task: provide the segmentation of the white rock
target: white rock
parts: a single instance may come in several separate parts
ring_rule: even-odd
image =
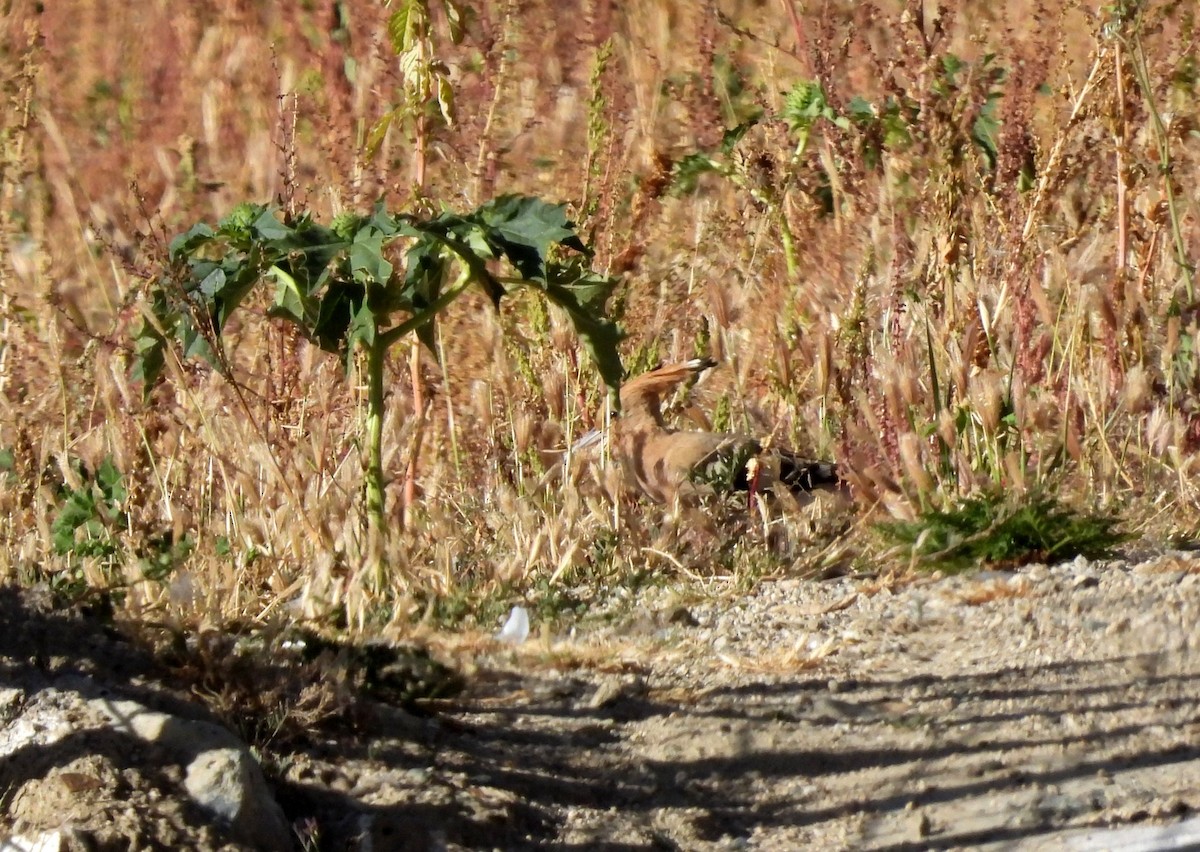
[[[498,640],[514,644],[523,643],[528,637],[530,630],[528,611],[523,607],[514,605],[506,622],[497,635]]]

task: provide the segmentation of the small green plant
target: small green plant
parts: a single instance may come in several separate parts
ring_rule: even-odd
[[[72,461],[72,468],[80,483],[78,487],[64,485],[61,490],[62,506],[51,525],[52,543],[57,554],[75,559],[83,557],[99,558],[108,567],[131,550],[126,535],[130,520],[124,508],[129,495],[122,474],[110,457],[106,457],[93,474],[78,460]],[[164,581],[194,548],[194,541],[185,535],[179,542],[167,534],[149,539],[135,551],[144,579],[156,581]],[[82,597],[87,591],[87,582],[77,563],[73,561],[69,567],[51,578],[51,585],[71,599]]]
[[[106,458],[93,473],[78,459],[69,463],[77,485],[64,483],[59,490],[61,505],[50,526],[51,540],[55,553],[66,558],[66,564],[52,569],[35,568],[28,580],[32,582],[45,581],[53,593],[65,601],[74,603],[83,599],[92,592],[81,560],[85,558],[97,559],[107,571],[125,548],[120,536],[128,524],[128,517],[124,509],[128,494],[120,472],[110,458]]]
[[[258,284],[272,285],[273,299],[267,314],[294,323],[313,344],[346,357],[348,370],[358,352],[365,349],[368,383],[365,491],[368,521],[381,535],[385,532],[382,457],[385,357],[389,348],[412,333],[435,352],[435,322],[437,315],[471,286],[479,287],[496,306],[516,287],[532,287],[566,312],[609,389],[616,390],[623,375],[617,348],[622,333],[605,314],[605,305],[617,280],[591,271],[586,263],[591,254],[567,218],[564,207],[529,197],[511,195],[498,198],[465,215],[446,211],[430,219],[388,212],[380,203],[370,215],[341,214],[328,226],[317,224],[309,214],[290,217],[269,206],[243,203],[215,227],[201,222],[174,239],[169,246],[170,269],[151,283],[148,314],[134,332],[137,357],[132,372],[149,393],[162,374],[168,345],[176,340],[184,357],[200,356],[225,373],[229,367],[220,340],[230,318]],[[496,273],[502,260],[513,274]]]
[[[123,507],[128,495],[120,472],[110,458],[105,458],[94,474],[86,469],[77,459],[72,465],[81,482],[77,489],[64,484],[62,491],[63,504],[51,526],[51,534],[54,547],[58,554],[85,557],[111,557],[121,549],[116,533],[128,523]]]
[[[988,493],[962,499],[948,509],[923,512],[916,520],[879,523],[875,527],[884,537],[903,548],[917,566],[958,572],[981,566],[1012,567],[1039,561],[1063,561],[1079,556],[1098,558],[1111,554],[1113,548],[1130,537],[1118,530],[1119,519],[1103,514],[1083,514],[1044,493],[1028,494],[1018,501],[1009,500],[1002,493]]]
[[[786,122],[789,130],[797,140],[793,160],[797,159],[807,151],[811,133],[823,120],[843,130],[849,130],[851,126],[849,118],[838,113],[829,103],[824,89],[818,81],[802,80],[795,84],[785,97],[783,109],[780,117]]]
[[[399,0],[394,11],[388,16],[387,29],[390,43],[398,59],[402,82],[400,103],[390,108],[376,123],[367,135],[366,146],[368,154],[373,156],[380,148],[389,129],[396,123],[405,123],[411,127],[415,148],[413,160],[415,186],[424,189],[433,106],[446,127],[454,124],[454,94],[448,67],[437,58],[428,0]],[[464,38],[464,11],[454,2],[441,0],[440,5],[448,25],[450,41],[456,45]]]
[[[170,533],[153,537],[139,550],[138,561],[143,577],[147,580],[162,582],[175,572],[177,567],[185,562],[195,548],[195,541],[189,536],[184,536],[177,541]]]

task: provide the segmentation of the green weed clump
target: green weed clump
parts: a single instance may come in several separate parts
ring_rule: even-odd
[[[1110,515],[1080,512],[1046,493],[1027,495],[1017,502],[998,493],[986,493],[960,500],[948,509],[923,512],[916,520],[886,522],[875,525],[885,538],[899,547],[917,567],[954,573],[981,567],[1008,568],[1036,562],[1064,561],[1080,556],[1091,559],[1106,557],[1130,535],[1119,531],[1120,520]]]

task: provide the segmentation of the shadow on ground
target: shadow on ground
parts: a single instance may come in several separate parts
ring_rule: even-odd
[[[858,849],[936,849],[1023,841],[1063,823],[1094,824],[1122,805],[1119,779],[1131,773],[1198,772],[1200,747],[1187,739],[1200,689],[1200,673],[1160,656],[1008,667],[970,674],[843,680],[832,695],[825,680],[802,676],[693,690],[632,688],[595,707],[592,675],[483,671],[458,698],[420,705],[415,713],[367,697],[319,719],[313,726],[256,742],[279,801],[307,848],[354,849],[369,835],[376,849],[464,848],[633,850],[704,848],[740,839],[854,837]],[[0,588],[0,675],[20,696],[4,712],[9,725],[41,690],[69,686],[86,697],[132,698],[152,708],[187,718],[220,719],[194,696],[196,683],[124,636],[102,609],[56,608],[48,595]],[[0,788],[13,790],[96,749],[94,738],[83,730],[48,746],[17,749],[0,759]],[[109,759],[164,795],[181,795],[178,782],[139,743],[107,745]],[[296,679],[296,668],[260,654],[243,674],[262,685]],[[202,826],[206,815],[184,806],[181,831]],[[1138,812],[1136,795],[1122,814],[1127,821],[1162,814]]]

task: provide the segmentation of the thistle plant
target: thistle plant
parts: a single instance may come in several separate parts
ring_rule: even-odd
[[[346,357],[348,372],[357,353],[365,351],[368,382],[364,491],[369,528],[383,536],[385,529],[382,447],[387,351],[411,333],[433,350],[437,315],[471,287],[479,288],[496,305],[516,287],[532,287],[565,311],[608,388],[617,389],[622,373],[617,347],[621,335],[616,324],[605,315],[605,305],[617,280],[591,271],[586,263],[590,254],[561,206],[527,196],[502,196],[465,215],[447,212],[429,219],[390,213],[380,203],[370,215],[341,214],[328,226],[319,224],[308,214],[289,219],[273,207],[243,203],[215,227],[200,222],[169,243],[170,266],[150,286],[147,315],[135,331],[136,360],[133,372],[149,393],[163,373],[168,347],[175,341],[183,357],[199,356],[224,372],[229,370],[221,339],[232,315],[258,286],[273,287],[268,315],[291,322],[317,347]],[[509,275],[492,271],[506,265]]]

